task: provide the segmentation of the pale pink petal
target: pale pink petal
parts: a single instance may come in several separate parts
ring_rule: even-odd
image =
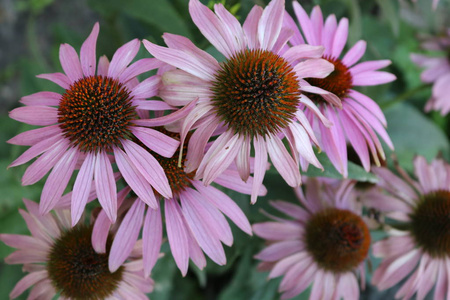
[[[318,160],[312,148],[310,137],[304,128],[297,123],[295,122],[289,125],[289,129],[291,130],[295,140],[295,146],[300,155],[304,158],[310,163],[318,168],[323,169],[322,165]]]
[[[23,235],[9,234],[0,234],[0,240],[4,243],[10,247],[20,249],[34,251],[32,250],[44,251],[48,250],[48,245],[43,241],[35,237]]]
[[[445,262],[441,264],[440,263],[437,278],[437,279],[435,291],[433,300],[445,300],[446,298],[447,290],[448,290],[450,294],[450,286],[448,283],[448,278],[447,280],[448,272],[449,272],[446,268],[446,264]],[[445,260],[448,261],[448,259]]]
[[[306,12],[300,4],[296,1],[294,1],[293,4],[294,11],[297,18],[300,23],[301,28],[304,35],[308,44],[313,45],[317,45],[319,44],[314,34],[314,29],[310,19]]]
[[[106,76],[108,75],[109,63],[110,65],[108,58],[104,55],[99,58],[97,73],[97,75],[102,76]]]
[[[304,250],[305,247],[304,243],[299,240],[290,240],[286,241],[281,241],[270,245],[265,248],[260,252],[254,256],[255,259],[272,262],[275,262],[286,257]]]
[[[320,6],[316,5],[313,9],[310,16],[311,24],[314,31],[313,34],[315,38],[317,45],[322,45],[321,36],[322,38],[323,21],[323,17],[322,12],[320,8]]]
[[[305,44],[305,42],[300,32],[299,28],[294,20],[286,10],[283,17],[283,24],[282,28],[287,27],[294,33],[289,41],[291,45],[298,45]]]
[[[34,221],[36,228],[37,226],[42,233],[35,235],[36,231],[33,231],[29,225],[27,226],[34,236],[38,236],[43,237],[40,235],[44,233],[53,239],[57,239],[61,233],[61,229],[59,225],[55,219],[52,214],[40,215],[39,212],[39,207],[38,203],[32,201],[27,199],[22,199],[30,215]],[[28,221],[27,224],[28,225]]]
[[[94,174],[95,186],[100,204],[105,211],[108,217],[113,223],[116,221],[117,213],[117,198],[116,185],[112,168],[111,164],[106,153],[104,152],[96,153],[95,162]]]
[[[125,82],[125,83],[135,78],[139,75],[141,74],[160,67],[164,66],[164,63],[159,60],[155,58],[146,58],[138,60],[129,66],[120,74],[118,78],[120,82]]]
[[[38,250],[34,250],[30,251],[29,249],[24,249],[26,250],[17,250],[9,255],[4,259],[5,263],[10,264],[22,264],[39,263],[43,263],[47,261],[48,259],[48,251]]]
[[[284,201],[270,201],[270,203],[273,207],[287,215],[301,222],[302,220],[303,222],[309,219],[310,214],[298,205]]]
[[[175,261],[183,276],[185,276],[187,272],[189,257],[188,234],[187,229],[185,225],[183,216],[180,208],[175,200],[171,199],[169,200],[165,200],[165,210],[166,226],[167,234],[171,251]]]
[[[61,94],[53,92],[43,91],[45,92],[40,92],[25,96],[21,98],[20,102],[26,105],[33,106],[58,106],[60,103],[61,98]]]
[[[342,18],[339,22],[335,34],[332,47],[332,54],[331,52],[332,57],[337,58],[339,57],[347,41],[348,33],[348,19],[346,18]]]
[[[145,205],[142,201],[135,200],[134,203],[126,214],[115,236],[114,240],[112,244],[108,263],[110,272],[115,272],[125,261],[129,256],[132,250],[136,243],[143,221],[144,217]]]
[[[243,138],[242,145],[236,157],[235,161],[240,177],[243,181],[247,181],[250,175],[250,161],[249,163],[250,155],[250,139],[246,138]]]
[[[372,248],[374,257],[391,257],[400,255],[411,250],[415,247],[415,242],[411,236],[407,235],[405,236],[390,236],[389,238],[375,242]]]
[[[42,141],[57,135],[61,133],[61,128],[57,125],[52,125],[54,126],[49,126],[30,130],[23,132],[19,134],[7,141],[7,143],[17,145],[28,146],[32,146]]]
[[[249,222],[245,215],[240,208],[231,198],[221,191],[211,186],[205,187],[201,182],[197,181],[193,181],[192,183],[195,188],[210,202],[224,214],[229,218],[242,230],[248,234],[252,235],[251,227]]]
[[[44,279],[46,280],[41,281],[34,285],[34,286],[31,290],[27,298],[27,300],[52,299],[55,295],[57,293],[54,288],[51,281],[48,279]],[[64,300],[68,300],[61,297],[59,297],[59,299]]]
[[[251,203],[253,204],[256,202],[260,189],[262,185],[266,170],[268,160],[268,156],[266,143],[262,137],[255,136],[253,142],[255,150],[255,156],[254,177],[251,195]]]
[[[20,156],[7,167],[12,167],[20,165],[25,163],[29,161],[54,146],[56,142],[58,142],[61,138],[61,137],[58,133],[58,135],[48,137],[48,138],[43,137],[42,140],[35,144],[24,152],[21,156]],[[43,135],[38,135],[41,136]]]
[[[370,86],[388,83],[395,80],[396,76],[390,73],[381,71],[370,71],[366,72],[360,73],[353,77],[353,85],[356,86]]]
[[[195,239],[193,235],[189,230],[188,233],[189,253],[189,255],[191,259],[197,267],[201,270],[206,266],[206,259],[204,254],[198,243]]]
[[[219,239],[216,235],[216,231],[213,229],[215,224],[210,224],[209,220],[204,220],[203,218],[208,215],[198,203],[189,197],[185,197],[187,193],[180,194],[183,214],[185,217],[187,223],[200,247],[213,261],[220,265],[224,265],[226,261],[225,253]]]
[[[307,58],[321,58],[324,50],[325,49],[321,46],[312,46],[307,44],[303,44],[301,45],[297,45],[290,48],[285,52],[282,55],[289,63],[294,64],[299,62],[297,61]]]
[[[334,69],[334,65],[326,60],[322,59],[312,58],[299,63],[294,67],[294,71],[299,78],[324,78],[330,74]]]
[[[302,273],[293,287],[289,290],[282,294],[281,298],[280,299],[282,300],[289,299],[295,296],[296,296],[302,292],[310,285],[312,280],[314,280],[314,276],[313,275],[317,272],[317,268],[315,264],[311,263]],[[296,274],[295,275],[294,272],[294,268],[290,274],[294,274],[291,276],[295,276]],[[300,262],[298,266],[298,270],[303,270],[300,268]]]
[[[228,27],[231,26],[221,21],[209,8],[197,0],[191,0],[189,3],[189,11],[192,19],[201,32],[216,49],[229,58],[236,52],[240,50],[237,45],[235,38],[231,33]]]
[[[134,165],[130,160],[128,156],[119,148],[115,148],[114,151],[116,163],[123,177],[128,184],[138,197],[147,204],[153,209],[158,209],[158,203],[153,191],[151,184],[147,181],[145,179]]]
[[[80,218],[83,213],[91,191],[93,177],[95,164],[95,154],[91,153],[88,153],[80,169],[76,179],[73,187],[73,191],[71,199],[71,212],[72,226],[75,226],[78,222]]]
[[[170,105],[163,101],[155,100],[133,100],[133,105],[135,105],[136,109],[143,110],[152,110],[159,111],[172,110],[176,110],[176,108],[175,107]]]
[[[341,275],[338,281],[338,285],[337,289],[339,289],[340,293],[339,293],[343,298],[344,299],[358,299],[360,293],[357,280],[356,279],[355,275],[351,272],[346,272]]]
[[[361,58],[364,54],[366,50],[367,43],[365,41],[361,40],[360,40],[348,51],[342,60],[342,63],[348,68],[349,68],[361,59]]]
[[[219,3],[214,5],[214,10],[216,14],[222,23],[226,25],[224,29],[228,31],[232,38],[231,40],[234,44],[233,48],[236,51],[241,51],[245,49],[247,44],[247,41],[245,36],[241,25],[234,15],[228,11],[223,5]]]
[[[278,38],[282,27],[283,22],[284,10],[284,0],[273,0],[268,4],[264,10],[262,15],[259,21],[258,28],[258,37],[260,44],[260,48],[266,50],[271,50]]]
[[[42,191],[40,202],[40,213],[45,214],[49,212],[56,204],[60,199],[71,177],[76,165],[80,151],[75,147],[67,150],[66,152],[56,164],[47,179]]]
[[[259,6],[255,5],[247,16],[243,25],[243,29],[247,39],[248,47],[250,49],[255,49],[260,47],[260,45],[258,37],[258,27],[259,21],[263,13],[263,9]]]
[[[145,145],[151,150],[165,157],[172,157],[173,155],[180,145],[180,142],[156,130],[150,128],[138,127],[133,127],[131,130],[134,135]]]
[[[97,39],[99,32],[99,24],[100,23],[96,22],[89,36],[85,41],[82,46],[80,52],[80,57],[81,67],[85,76],[87,77],[95,75],[96,67],[96,45]]]
[[[301,180],[298,163],[296,163],[290,155],[280,139],[274,135],[272,136],[266,136],[267,150],[270,156],[272,163],[289,186],[295,187],[301,185]]]
[[[83,74],[79,58],[77,53],[73,47],[68,44],[61,44],[59,54],[59,59],[62,67],[69,80],[73,83],[77,81],[82,78],[83,78]]]
[[[258,223],[253,225],[253,230],[255,234],[262,238],[269,240],[279,241],[284,240],[294,240],[302,238],[303,234],[303,229],[300,225],[288,223],[268,222]]]
[[[150,98],[156,95],[158,91],[160,84],[161,81],[160,76],[155,75],[148,78],[139,83],[138,85],[134,87],[130,95],[134,99],[145,99]]]
[[[298,286],[301,281],[302,285],[306,288],[306,284],[311,282],[311,281],[314,276],[315,275],[311,272],[315,269],[310,267],[310,266],[315,264],[310,258],[309,256],[304,257],[289,268],[283,278],[280,284],[279,288],[279,292],[288,291]],[[326,299],[328,298],[323,298]]]
[[[319,119],[326,127],[330,127],[333,126],[333,123],[328,120],[322,113],[318,108],[308,97],[303,94],[302,94],[300,98],[300,102],[310,109],[312,113],[314,113]]]
[[[300,261],[308,258],[309,255],[308,255],[306,251],[302,251],[297,253],[296,253],[286,257],[277,262],[273,267],[268,276],[268,278],[274,278],[284,274],[295,264]]]
[[[43,106],[39,105],[34,105],[36,106],[31,106],[19,107],[12,110],[9,114],[10,118],[30,125],[46,126],[58,123],[58,109],[54,107]]]
[[[16,298],[19,296],[26,290],[40,281],[45,279],[48,278],[48,274],[46,270],[41,270],[43,271],[33,272],[29,274],[28,274],[24,277],[17,283],[12,291],[11,290],[10,297],[12,299]]]
[[[353,77],[354,77],[361,73],[367,72],[371,72],[385,67],[391,64],[391,60],[378,60],[376,61],[369,61],[360,63],[350,68],[350,71]]]
[[[36,77],[46,79],[55,83],[62,87],[64,89],[69,89],[72,83],[71,81],[65,74],[61,73],[48,73],[46,74],[41,74],[36,76]]]
[[[45,152],[30,165],[26,170],[22,178],[22,185],[30,185],[35,183],[41,179],[60,159],[64,154],[69,144],[69,142],[65,139],[63,139],[55,142],[52,148],[50,148]]]
[[[382,111],[377,103],[373,100],[367,96],[361,93],[354,90],[350,90],[349,92],[349,96],[363,106],[369,111],[385,126],[387,126],[387,122],[383,112]]]
[[[158,59],[176,67],[185,71],[202,79],[210,81],[214,79],[214,75],[216,71],[212,66],[206,65],[204,64],[200,55],[195,55],[191,53],[186,53],[185,51],[163,47],[154,44],[146,40],[142,40],[145,47],[152,55]]]
[[[122,140],[122,144],[130,160],[136,168],[152,186],[156,190],[165,198],[172,198],[172,191],[165,173],[164,170],[156,159],[147,151],[140,146],[133,142],[128,140]]]
[[[143,256],[144,272],[144,276],[148,277],[150,274],[158,258],[160,249],[162,242],[162,228],[161,213],[159,209],[154,210],[148,208],[144,223],[143,232]]]
[[[325,52],[323,53],[327,56],[330,56],[332,52],[332,47],[334,39],[337,26],[337,22],[335,14],[328,16],[325,22],[322,33],[322,44],[325,48]]]
[[[112,58],[108,71],[108,76],[114,78],[118,78],[134,58],[138,51],[140,46],[140,42],[138,39],[134,39],[119,48],[115,53]]]
[[[252,191],[253,183],[253,177],[249,177],[246,182],[242,181],[237,171],[230,169],[226,170],[215,179],[214,182],[227,188],[231,189],[240,193],[251,195]],[[265,196],[267,193],[267,189],[262,184],[257,195],[260,196]]]

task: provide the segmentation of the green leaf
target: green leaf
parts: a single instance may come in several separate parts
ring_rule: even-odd
[[[425,157],[429,160],[433,159],[439,152],[448,153],[450,146],[448,141],[443,131],[430,120],[415,108],[407,104],[402,103],[388,108],[385,112],[388,125],[387,131],[393,142],[395,148],[395,152],[401,166],[407,170],[412,171],[413,167],[412,160],[415,155],[421,155]]]

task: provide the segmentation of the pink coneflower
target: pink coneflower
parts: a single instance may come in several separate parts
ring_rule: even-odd
[[[422,48],[431,51],[440,52],[441,56],[432,56],[416,54],[411,54],[412,61],[421,67],[425,68],[421,75],[421,80],[426,83],[433,83],[432,92],[432,96],[427,103],[425,109],[426,111],[435,110],[440,111],[442,115],[447,115],[450,111],[450,32],[450,28],[448,28],[444,36],[434,37],[422,43]]]
[[[222,243],[230,247],[233,242],[233,236],[229,225],[224,216],[225,215],[247,234],[252,235],[251,227],[245,215],[236,203],[223,192],[212,186],[205,186],[199,181],[194,179],[194,172],[186,173],[184,167],[186,151],[182,154],[182,164],[179,168],[179,150],[171,159],[152,153],[162,166],[168,178],[173,197],[157,196],[164,204],[165,225],[172,255],[183,276],[187,273],[189,258],[201,269],[207,264],[203,252],[219,265],[227,263]],[[128,256],[143,226],[143,253],[145,276],[149,275],[157,259],[162,242],[162,218],[160,209],[155,210],[151,208],[146,209],[145,203],[135,198],[125,200],[122,210],[127,211],[112,244],[109,267],[112,272],[119,268]],[[244,194],[250,194],[252,190],[253,177],[249,177],[246,183],[240,179],[238,172],[234,166],[230,167],[215,178],[215,183]],[[95,225],[92,240],[95,250],[104,251],[107,233],[111,224],[104,212],[101,212]],[[128,180],[130,187],[134,190],[140,189],[139,182],[143,182],[142,174],[124,174],[124,176],[134,176],[134,180]],[[265,195],[266,191],[264,186],[260,186],[257,195]],[[179,139],[179,134],[159,129],[167,134]]]
[[[332,125],[317,109],[312,102],[302,96],[301,92],[324,93],[328,92],[309,86],[301,86],[300,82],[303,77],[323,78],[333,70],[333,65],[322,59],[323,47],[304,45],[297,46],[281,54],[281,50],[291,35],[291,31],[282,28],[284,9],[284,0],[272,0],[264,10],[258,6],[254,6],[242,26],[237,19],[220,4],[215,4],[215,13],[197,0],[190,0],[189,7],[191,17],[202,33],[215,48],[225,56],[225,60],[220,63],[206,52],[198,48],[189,40],[181,36],[167,34],[163,36],[168,48],[161,47],[144,40],[144,44],[151,55],[179,69],[164,73],[160,96],[171,105],[185,105],[197,97],[199,98],[198,105],[193,109],[184,122],[182,132],[182,143],[187,132],[192,128],[196,129],[190,140],[187,157],[187,172],[197,171],[195,178],[203,178],[205,185],[209,184],[234,161],[242,179],[246,181],[250,174],[249,161],[252,145],[255,153],[255,169],[252,202],[256,201],[256,195],[263,180],[269,155],[274,166],[290,186],[298,186],[301,182],[299,167],[299,156],[318,167],[321,166],[312,149],[311,140],[317,143],[309,123],[300,107],[304,105],[315,111],[327,126]],[[204,156],[202,152],[211,136],[221,133]],[[289,153],[282,141],[286,136],[292,154]]]
[[[307,83],[332,93],[333,97],[329,95],[318,95],[308,94],[307,97],[317,105],[322,113],[335,125],[328,128],[321,123],[316,126],[317,130],[320,134],[321,145],[336,169],[346,177],[348,160],[346,143],[349,142],[359,157],[364,168],[368,171],[370,170],[370,152],[375,163],[379,165],[379,156],[384,159],[385,155],[377,134],[393,149],[392,143],[385,129],[386,121],[383,113],[377,103],[365,95],[353,89],[356,86],[371,86],[387,83],[395,80],[395,76],[386,72],[376,70],[388,66],[391,62],[387,60],[370,61],[357,64],[366,51],[366,41],[359,41],[341,58],[342,51],[347,42],[348,30],[348,19],[342,18],[338,24],[335,15],[331,15],[324,21],[320,7],[316,6],[309,17],[301,5],[297,2],[293,2],[294,10],[301,27],[302,35],[293,19],[286,12],[284,25],[296,32],[289,41],[292,46],[307,44],[325,47],[323,57],[335,66],[335,70],[328,77],[321,79],[306,79]],[[306,112],[307,117],[312,123],[314,118],[313,112],[308,108]],[[338,97],[342,103],[341,107],[337,106],[334,97]]]
[[[416,299],[423,299],[435,285],[434,300],[450,299],[450,165],[439,158],[428,165],[424,157],[417,157],[414,161],[415,171],[418,181],[412,179],[400,168],[401,179],[386,168],[375,168],[374,171],[380,179],[378,184],[384,191],[375,188],[362,197],[368,206],[380,210],[388,218],[396,221],[388,232],[389,238],[373,243],[373,256],[384,258],[373,275],[372,282],[381,290],[390,288],[406,278],[407,279],[395,295],[396,298],[411,299],[416,292]]]
[[[151,292],[153,288],[153,281],[149,278],[143,278],[143,271],[142,258],[140,254],[142,245],[140,242],[135,244],[133,253],[127,258],[127,262],[120,266],[115,272],[111,273],[108,268],[108,255],[111,244],[111,236],[108,237],[107,252],[102,255],[94,251],[91,242],[92,225],[87,225],[81,222],[71,229],[70,210],[56,210],[54,214],[50,213],[43,216],[39,213],[37,204],[28,200],[24,200],[28,212],[19,210],[31,233],[31,236],[25,235],[0,234],[0,240],[9,246],[19,249],[4,259],[9,264],[23,264],[23,268],[28,274],[18,282],[10,294],[10,298],[16,298],[32,286],[28,299],[51,299],[58,294],[60,299],[147,299],[145,294]]]
[[[163,169],[157,162],[140,144],[143,144],[161,155],[170,157],[179,146],[179,142],[152,129],[143,126],[159,126],[173,121],[182,116],[183,110],[158,119],[149,119],[149,110],[167,110],[171,107],[161,101],[144,100],[155,95],[160,84],[160,75],[152,76],[139,83],[135,76],[158,67],[162,64],[154,58],[143,59],[129,65],[139,50],[140,43],[136,38],[118,49],[110,62],[103,55],[96,66],[96,43],[99,31],[98,22],[80,49],[80,59],[71,45],[63,44],[60,48],[60,62],[65,73],[42,74],[37,77],[50,80],[65,89],[64,93],[42,92],[23,97],[22,102],[27,106],[14,109],[10,113],[11,118],[28,124],[46,127],[28,131],[13,138],[9,142],[18,145],[32,146],[9,166],[17,166],[39,156],[27,169],[22,179],[22,185],[29,185],[36,182],[52,169],[43,188],[40,205],[40,213],[47,213],[56,205],[64,191],[75,169],[80,168],[73,187],[72,200],[72,219],[75,224],[82,213],[90,192],[93,179],[99,201],[111,220],[115,221],[117,208],[116,189],[111,160],[118,155],[129,161],[127,169],[118,168],[122,173],[137,170],[143,174],[143,178],[162,195],[170,198],[172,194]],[[153,207],[157,208],[157,203],[153,198],[141,197]]]
[[[283,276],[279,289],[282,294],[281,299],[291,298],[303,292],[312,284],[311,293],[309,299],[359,299],[359,285],[357,279],[357,272],[364,287],[365,277],[364,261],[367,257],[371,239],[368,228],[361,216],[361,206],[356,201],[356,194],[353,188],[356,182],[347,180],[340,182],[311,178],[305,183],[306,191],[305,195],[299,187],[295,191],[302,206],[284,201],[275,201],[270,203],[274,207],[291,218],[287,219],[271,216],[274,221],[255,224],[253,228],[255,234],[269,241],[269,246],[255,256],[263,262],[258,266],[262,270],[270,270],[269,278]]]

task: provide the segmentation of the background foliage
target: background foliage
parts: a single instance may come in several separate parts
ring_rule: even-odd
[[[0,102],[0,184],[0,232],[27,234],[26,226],[18,213],[23,197],[38,201],[44,180],[33,186],[21,187],[20,181],[25,165],[7,170],[8,164],[24,151],[26,147],[12,146],[5,141],[28,128],[8,118],[7,112],[18,105],[21,96],[43,90],[56,90],[55,86],[47,81],[35,78],[36,74],[61,71],[58,56],[60,43],[69,43],[78,50],[96,21],[100,22],[101,27],[97,53],[106,54],[109,58],[120,45],[134,38],[145,39],[162,44],[161,33],[166,32],[180,34],[189,37],[200,47],[208,50],[218,58],[218,53],[210,49],[191,20],[187,8],[189,0],[84,0],[80,1],[60,0],[0,0]],[[410,62],[409,53],[420,53],[418,36],[438,33],[445,24],[445,18],[450,10],[449,0],[442,0],[437,11],[431,11],[431,0],[423,0],[414,5],[407,1],[381,0],[360,1],[354,0],[300,1],[309,13],[314,4],[320,4],[325,16],[334,12],[338,18],[345,16],[350,19],[349,46],[361,39],[368,41],[368,51],[363,59],[391,59],[393,64],[387,69],[399,78],[391,84],[361,89],[377,101],[385,112],[388,123],[388,130],[396,149],[395,154],[402,166],[411,172],[413,156],[419,154],[431,159],[440,154],[449,161],[450,119],[435,113],[424,114],[423,107],[431,92],[431,88],[420,82],[420,70]],[[204,271],[199,271],[192,265],[186,278],[182,278],[170,254],[166,255],[157,264],[153,274],[155,290],[150,297],[155,300],[213,299],[238,299],[267,300],[278,299],[277,288],[280,279],[267,281],[267,274],[257,272],[254,256],[262,247],[262,241],[256,237],[249,237],[232,225],[235,239],[233,247],[226,249],[228,262],[226,266],[220,267],[209,261]],[[280,199],[295,201],[292,191],[275,172],[269,172],[264,180],[269,192],[266,197],[259,198],[256,205],[249,205],[249,197],[227,191],[240,205],[252,223],[267,220],[260,210],[270,211],[269,200]],[[23,275],[20,266],[10,266],[0,262],[0,299],[7,299],[14,285]],[[242,21],[255,3],[264,7],[269,0],[227,0],[226,4]],[[325,173],[310,168],[307,175],[316,176],[341,177],[322,153],[319,157],[324,164]],[[393,299],[395,289],[381,293],[369,285],[362,295],[361,299]],[[355,164],[350,164],[348,177],[364,181],[373,181],[374,177]],[[13,250],[0,243],[0,259],[6,257]],[[142,47],[138,57],[149,56]],[[307,292],[294,299],[308,299]],[[373,238],[378,240],[382,234],[375,232]],[[288,0],[287,9],[292,12],[292,5]],[[386,148],[389,165],[391,152]],[[169,254],[167,243],[162,249]]]

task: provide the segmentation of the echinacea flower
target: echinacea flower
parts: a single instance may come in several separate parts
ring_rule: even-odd
[[[194,172],[187,173],[184,167],[186,151],[182,154],[182,165],[179,166],[180,149],[170,158],[164,157],[155,153],[152,154],[162,166],[169,181],[173,197],[165,197],[158,194],[158,199],[164,203],[164,214],[165,226],[172,255],[183,276],[187,273],[189,258],[201,269],[207,264],[203,252],[219,265],[226,265],[226,258],[222,243],[230,247],[233,242],[233,235],[225,216],[235,223],[239,228],[248,234],[252,234],[250,223],[238,205],[225,193],[212,185],[204,186],[202,182],[194,179]],[[145,275],[149,275],[158,257],[162,241],[163,225],[161,209],[146,208],[145,203],[138,198],[122,200],[125,195],[119,196],[120,202],[124,201],[120,208],[125,214],[113,242],[109,262],[109,268],[113,272],[119,268],[132,250],[132,245],[136,242],[142,227],[143,249],[143,256]],[[232,190],[245,194],[251,194],[253,177],[249,177],[246,183],[241,180],[235,166],[231,166],[216,177],[214,182]],[[107,233],[111,224],[102,210],[95,225],[92,240],[95,250],[104,251]],[[142,186],[143,178],[138,174],[124,173],[124,178],[131,177],[127,182],[133,191],[149,187]],[[177,133],[171,133],[161,128],[162,132],[177,139],[181,136]],[[264,186],[260,186],[257,195],[265,195],[266,191]]]
[[[434,286],[434,300],[450,299],[450,165],[440,159],[435,159],[429,165],[424,157],[416,157],[414,161],[416,180],[409,177],[405,171],[399,169],[401,178],[385,168],[377,168],[373,170],[379,177],[378,185],[381,189],[373,189],[362,197],[366,205],[380,211],[388,219],[394,220],[388,233],[388,238],[374,243],[373,248],[373,255],[383,259],[372,278],[372,282],[381,290],[387,289],[406,279],[394,297],[405,299],[411,299],[415,293],[417,299],[424,299]]]
[[[367,257],[371,239],[368,227],[361,216],[362,211],[361,206],[356,200],[356,193],[354,189],[355,182],[348,180],[339,181],[315,178],[309,178],[304,185],[307,190],[304,194],[300,187],[295,190],[301,205],[283,201],[272,201],[271,206],[290,217],[287,219],[271,216],[274,221],[254,224],[253,229],[256,235],[268,241],[269,245],[254,257],[263,261],[258,267],[262,270],[270,270],[269,278],[283,276],[279,289],[282,294],[281,299],[291,298],[303,292],[312,284],[309,299],[343,299],[350,300],[359,298],[359,286],[357,278],[358,272],[363,288],[365,280],[365,261]]]
[[[316,166],[321,167],[313,151],[311,141],[317,143],[309,123],[300,107],[304,105],[316,112],[323,122],[331,126],[311,101],[303,97],[302,92],[321,93],[329,93],[310,86],[301,86],[300,81],[303,77],[322,78],[328,75],[333,69],[333,65],[322,58],[323,47],[318,46],[300,45],[280,54],[292,32],[283,28],[284,0],[272,0],[265,9],[255,5],[242,25],[221,3],[214,6],[215,13],[197,0],[190,0],[189,5],[190,14],[195,24],[210,43],[226,58],[220,63],[208,53],[198,48],[187,38],[170,34],[162,35],[168,48],[159,46],[144,40],[144,46],[155,57],[178,69],[163,74],[160,96],[168,103],[175,106],[185,105],[198,97],[198,104],[186,118],[181,132],[182,144],[189,129],[196,129],[190,140],[187,157],[187,173],[196,170],[196,178],[202,178],[205,185],[209,184],[234,161],[242,179],[246,182],[250,173],[249,160],[253,145],[255,156],[255,168],[253,190],[251,199],[253,204],[263,180],[269,155],[274,166],[290,186],[298,186],[301,182],[299,163],[301,157]],[[204,155],[202,151],[211,137],[220,134]],[[291,155],[282,142],[285,137],[290,144]]]
[[[298,2],[293,2],[295,14],[299,22],[303,37],[294,21],[286,12],[285,19],[285,25],[296,33],[288,42],[295,47],[306,43],[317,46],[321,45],[325,48],[323,57],[335,66],[334,71],[324,79],[306,79],[307,83],[327,91],[332,94],[317,95],[308,93],[307,97],[317,105],[322,113],[334,124],[328,128],[320,123],[315,127],[320,134],[321,146],[337,170],[346,177],[348,173],[347,166],[348,162],[346,142],[349,142],[358,155],[363,167],[368,171],[370,170],[370,153],[376,165],[380,165],[379,156],[384,159],[385,155],[377,134],[393,149],[393,145],[384,127],[387,125],[385,117],[378,104],[367,96],[355,90],[354,87],[361,86],[372,86],[392,82],[396,77],[392,74],[378,70],[391,64],[390,60],[380,60],[357,63],[365,53],[366,47],[366,41],[359,41],[342,57],[342,52],[347,42],[348,30],[348,18],[343,18],[337,23],[335,15],[328,16],[324,22],[320,6],[314,7],[310,17]],[[305,114],[312,123],[314,115],[308,108]],[[336,105],[335,96],[341,100],[341,107]]]
[[[144,278],[140,242],[133,245],[134,250],[125,263],[118,268],[116,272],[111,273],[108,268],[108,256],[111,244],[111,234],[109,234],[106,254],[94,252],[91,242],[92,225],[84,224],[83,220],[76,227],[71,227],[70,210],[55,210],[54,214],[50,213],[43,216],[39,213],[37,204],[29,200],[23,199],[28,211],[19,210],[26,223],[31,235],[0,234],[0,240],[9,246],[17,249],[4,260],[9,264],[23,264],[23,268],[28,274],[16,284],[10,295],[11,298],[16,298],[31,287],[28,299],[53,299],[58,293],[60,299],[147,299],[145,294],[151,292],[153,288],[153,280],[149,278]]]
[[[29,185],[38,181],[52,169],[43,188],[40,204],[40,213],[47,213],[58,203],[75,169],[79,167],[72,193],[72,221],[76,224],[82,213],[94,181],[98,199],[110,219],[115,222],[117,209],[116,188],[111,160],[118,155],[129,161],[128,170],[118,167],[121,172],[138,169],[143,174],[144,179],[161,194],[167,197],[172,196],[169,184],[162,168],[148,152],[143,150],[141,143],[162,155],[170,157],[179,146],[179,142],[145,126],[160,126],[173,121],[182,116],[183,110],[157,119],[149,119],[149,110],[167,110],[171,107],[161,101],[144,100],[156,94],[160,83],[160,75],[152,76],[139,83],[135,76],[161,66],[160,62],[153,58],[143,59],[129,65],[139,50],[140,42],[136,39],[129,42],[118,49],[110,62],[104,55],[96,65],[96,43],[99,31],[98,22],[80,49],[80,58],[74,48],[67,44],[62,44],[60,48],[60,62],[65,73],[42,74],[38,76],[56,83],[65,90],[62,94],[51,92],[39,92],[22,98],[21,102],[27,106],[16,108],[10,112],[10,117],[25,123],[44,127],[24,132],[9,140],[11,144],[32,146],[9,166],[20,165],[38,157],[27,169],[22,179],[22,185]],[[141,197],[156,209],[157,203],[152,198]]]
[[[422,47],[426,50],[437,52],[441,54],[433,55],[411,54],[412,61],[419,66],[426,69],[421,74],[421,80],[426,83],[433,83],[432,96],[427,103],[425,107],[425,111],[435,110],[440,111],[442,115],[447,115],[450,111],[450,32],[450,28],[448,28],[443,36],[434,37],[429,39],[422,43]]]

